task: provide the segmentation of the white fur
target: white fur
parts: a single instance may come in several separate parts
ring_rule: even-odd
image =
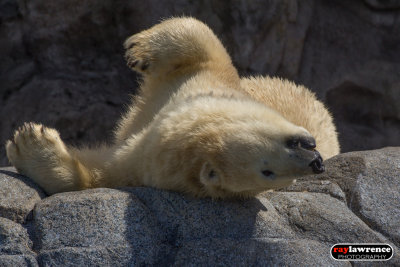
[[[66,147],[55,130],[36,124],[26,124],[16,132],[13,140],[6,143],[8,158],[19,172],[33,178],[48,194],[94,187],[149,186],[188,193],[200,197],[210,196],[216,198],[252,196],[262,191],[287,186],[299,175],[311,173],[309,165],[313,154],[304,150],[287,148],[286,141],[293,136],[314,137],[317,141],[317,148],[325,158],[339,153],[336,131],[329,113],[310,91],[287,81],[274,78],[248,78],[240,79],[226,51],[218,39],[206,25],[192,18],[172,18],[129,38],[125,43],[127,64],[144,76],[140,91],[127,113],[121,120],[115,135],[115,145],[95,149]],[[269,176],[262,175],[265,170],[272,171]]]

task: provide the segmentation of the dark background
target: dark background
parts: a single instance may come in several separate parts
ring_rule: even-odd
[[[68,144],[92,144],[111,140],[112,129],[137,86],[137,76],[124,65],[122,42],[129,36],[153,25],[163,18],[180,15],[191,15],[207,23],[218,35],[232,56],[234,64],[242,75],[265,74],[284,77],[305,85],[315,92],[320,99],[325,102],[333,114],[339,131],[342,151],[365,150],[400,144],[400,1],[368,0],[264,0],[198,1],[178,0],[162,1],[70,0],[66,1],[52,0],[0,0],[0,144],[0,165],[7,165],[3,143],[12,136],[14,129],[26,121],[36,121],[58,129]]]

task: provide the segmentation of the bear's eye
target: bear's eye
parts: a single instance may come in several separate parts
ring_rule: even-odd
[[[262,170],[262,174],[267,177],[268,177],[274,174],[274,173],[268,170],[264,170],[263,172]]]

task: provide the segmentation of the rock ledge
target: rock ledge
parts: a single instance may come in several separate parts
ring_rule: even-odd
[[[299,266],[351,266],[350,262],[336,262],[329,255],[330,247],[336,243],[390,243],[395,249],[394,257],[386,265],[400,266],[399,248],[400,244],[400,147],[342,154],[327,161],[327,172],[320,175],[303,177],[295,184],[281,191],[264,193],[252,199],[244,201],[214,201],[207,199],[196,199],[176,193],[149,188],[96,189],[58,194],[48,197],[33,183],[10,168],[0,169],[0,266],[86,266],[111,265],[115,266],[140,265],[213,265],[217,263],[224,266],[272,265]],[[357,265],[363,262],[353,262]]]

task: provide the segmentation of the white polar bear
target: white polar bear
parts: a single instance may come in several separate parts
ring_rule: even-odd
[[[199,197],[225,198],[230,197],[250,197],[262,191],[287,186],[298,176],[311,173],[318,173],[324,170],[321,156],[328,158],[340,153],[335,127],[329,113],[310,91],[287,81],[274,78],[240,78],[222,44],[207,26],[192,18],[172,18],[129,38],[125,43],[128,66],[144,75],[140,91],[129,110],[119,123],[114,144],[93,149],[67,147],[60,139],[57,131],[38,124],[27,123],[15,132],[14,138],[6,143],[7,156],[19,172],[30,177],[42,187],[48,194],[97,187],[150,186],[158,188],[183,192]]]

